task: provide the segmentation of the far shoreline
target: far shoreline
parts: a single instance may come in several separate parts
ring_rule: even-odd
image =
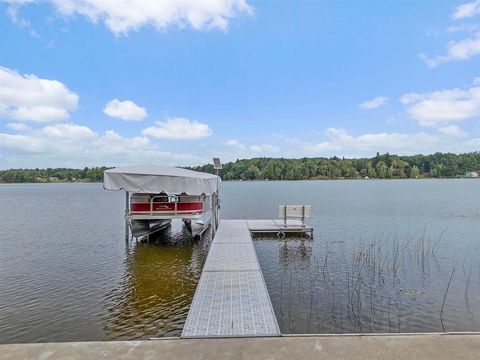
[[[266,179],[244,180],[239,179],[231,180],[222,180],[222,182],[243,182],[247,183],[256,182],[283,182],[320,181],[318,182],[327,181],[387,181],[406,180],[410,181],[433,180],[480,180],[480,177],[420,177],[418,178],[371,178],[367,179],[359,178],[331,178],[309,179],[280,179],[270,180]],[[104,181],[87,181],[83,182],[71,181],[59,181],[57,182],[0,182],[0,185],[10,185],[14,184],[19,185],[56,185],[79,184],[91,185],[94,184],[102,184]]]

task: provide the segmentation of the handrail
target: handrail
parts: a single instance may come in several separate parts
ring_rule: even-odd
[[[183,215],[188,214],[203,213],[205,210],[205,202],[206,196],[172,195],[156,195],[152,196],[148,194],[141,194],[135,195],[135,194],[131,196],[130,201],[129,213],[140,213],[144,215],[148,215],[153,216],[163,212],[155,210],[155,205],[168,204],[173,204],[173,211],[169,212],[170,214],[175,215]],[[179,203],[185,203],[183,204],[194,203],[201,203],[201,209],[195,210],[197,209],[179,210]],[[131,209],[134,204],[148,204],[148,211],[132,211]],[[189,201],[182,201],[182,196]],[[158,199],[163,200],[167,199],[167,201],[155,201]],[[141,201],[135,201],[139,199]],[[148,200],[146,199],[148,196]]]
[[[284,226],[287,226],[287,222],[288,218],[301,218],[302,226],[305,226],[305,218],[310,217],[311,209],[311,205],[288,205],[279,205],[279,217],[283,217],[284,222]]]

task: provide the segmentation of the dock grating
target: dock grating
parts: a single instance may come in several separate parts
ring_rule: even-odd
[[[261,271],[255,255],[255,249],[253,248],[253,244],[245,243],[234,243],[230,244],[222,243],[218,243],[211,248],[208,260],[205,264],[203,272],[204,271]]]
[[[247,220],[222,220],[218,228],[205,263],[181,337],[188,338],[215,337],[241,337],[280,336],[280,332],[252,240]]]

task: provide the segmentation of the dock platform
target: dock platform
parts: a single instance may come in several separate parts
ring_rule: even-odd
[[[303,223],[299,220],[295,219],[290,219],[286,220],[246,220],[249,229],[252,234],[274,234],[278,236],[284,236],[288,234],[299,236],[307,235],[308,236],[313,236],[313,228]]]
[[[182,334],[182,338],[229,337],[244,337],[277,336],[281,335],[259,263],[255,250],[249,227],[249,220],[222,220],[213,239],[194,297]]]

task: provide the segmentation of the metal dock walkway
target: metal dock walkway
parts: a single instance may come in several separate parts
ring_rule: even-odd
[[[280,332],[263,276],[254,247],[247,220],[222,220],[213,239],[193,300],[182,334],[182,338],[219,337],[240,337],[281,336]]]

